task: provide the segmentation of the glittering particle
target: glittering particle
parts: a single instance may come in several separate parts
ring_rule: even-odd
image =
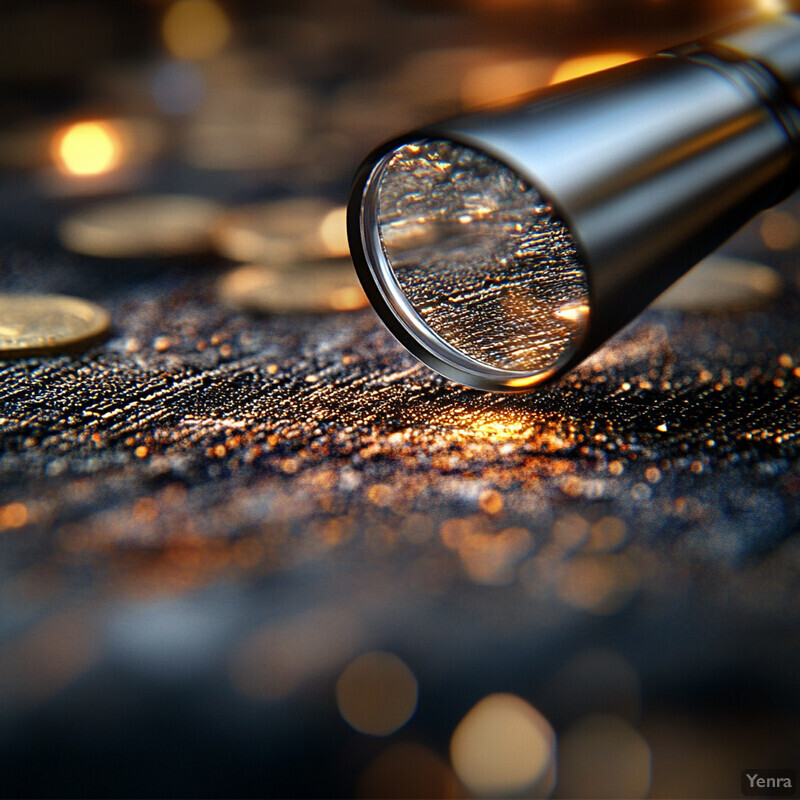
[[[584,272],[566,227],[532,187],[527,187],[512,170],[473,149],[433,140],[399,148],[390,157],[381,176],[378,191],[380,231],[384,252],[404,293],[427,326],[450,345],[470,357],[493,367],[542,374],[566,360],[583,335],[588,311],[588,289]]]

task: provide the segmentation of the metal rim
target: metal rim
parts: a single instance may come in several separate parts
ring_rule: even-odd
[[[373,306],[390,331],[414,356],[439,373],[462,384],[478,390],[515,393],[527,391],[562,371],[573,359],[576,345],[547,370],[537,372],[506,370],[485,364],[459,351],[433,331],[414,308],[404,293],[384,251],[379,232],[377,191],[388,161],[396,150],[406,144],[430,140],[430,136],[421,135],[392,141],[371,155],[364,164],[355,181],[349,210],[348,229],[357,273]],[[493,159],[513,170],[529,184],[526,177],[491,153],[485,153]],[[442,139],[485,152],[475,146],[442,136],[436,136]]]

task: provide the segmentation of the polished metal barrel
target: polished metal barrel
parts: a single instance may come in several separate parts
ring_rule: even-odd
[[[669,285],[762,210],[780,201],[800,183],[800,19],[786,15],[766,18],[626,65],[535,92],[519,106],[474,113],[416,130],[377,149],[363,164],[354,183],[348,226],[354,261],[371,301],[388,327],[416,356],[445,375],[467,385],[489,390],[524,391],[576,364],[638,314]],[[561,344],[544,369],[532,360],[483,359],[481,349],[464,349],[461,337],[426,305],[408,299],[407,285],[380,229],[381,217],[393,214],[389,201],[405,203],[398,191],[378,193],[399,163],[396,154],[411,143],[445,142],[483,155],[515,174],[553,210],[554,223],[566,225],[585,273],[588,303],[584,326]],[[508,258],[486,266],[487,273],[496,284]],[[532,277],[554,268],[540,257]],[[553,343],[532,334],[523,342],[528,353],[537,341]],[[427,269],[417,251],[414,262],[417,278]],[[498,315],[474,317],[493,326]],[[470,317],[461,313],[455,320],[468,326]],[[478,292],[471,292],[472,303],[479,309]],[[430,268],[454,276],[436,263]],[[432,248],[424,256],[437,262]],[[519,310],[514,323],[526,322]],[[404,176],[406,193],[414,190]],[[418,214],[418,204],[407,213]]]

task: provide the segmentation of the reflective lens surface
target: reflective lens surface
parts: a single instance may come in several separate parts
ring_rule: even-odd
[[[375,203],[381,250],[372,269],[384,270],[383,281],[393,282],[426,329],[463,356],[496,370],[545,377],[567,362],[583,336],[589,312],[589,296],[585,272],[566,226],[533,187],[527,185],[513,170],[475,149],[446,141],[426,140],[407,144],[387,155],[373,171],[366,202]]]

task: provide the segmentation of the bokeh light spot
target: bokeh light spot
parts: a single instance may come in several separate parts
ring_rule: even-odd
[[[325,247],[329,256],[346,256],[350,254],[346,226],[346,207],[337,207],[326,214],[321,222],[319,232]]]
[[[162,23],[162,37],[167,50],[176,58],[194,60],[209,58],[219,52],[227,43],[231,35],[231,24],[223,8],[212,0],[177,0],[167,10]]]
[[[111,124],[101,121],[83,121],[71,125],[58,131],[54,137],[52,151],[54,160],[58,168],[64,173],[82,176],[99,175],[115,169],[120,163],[122,152],[122,145],[119,133]]]
[[[389,747],[368,764],[360,778],[358,796],[375,800],[394,798],[458,798],[464,796],[464,792],[449,765],[437,754],[420,744],[411,742],[403,742]]]
[[[559,742],[558,771],[559,776],[558,795],[566,797],[621,798],[643,798],[649,793],[651,780],[651,750],[645,739],[626,721],[610,715],[591,715],[580,720],[562,736]]]
[[[552,782],[555,750],[555,735],[548,721],[526,701],[516,695],[499,693],[487,696],[471,709],[457,726],[450,743],[451,760],[457,775],[470,790],[480,796],[518,796],[521,792],[546,795],[552,786],[542,786]]]
[[[416,710],[418,693],[417,679],[407,665],[395,655],[387,652],[374,651],[359,656],[346,667],[336,684],[336,697],[339,710],[345,720],[357,731],[374,736],[388,736],[407,723]]]

